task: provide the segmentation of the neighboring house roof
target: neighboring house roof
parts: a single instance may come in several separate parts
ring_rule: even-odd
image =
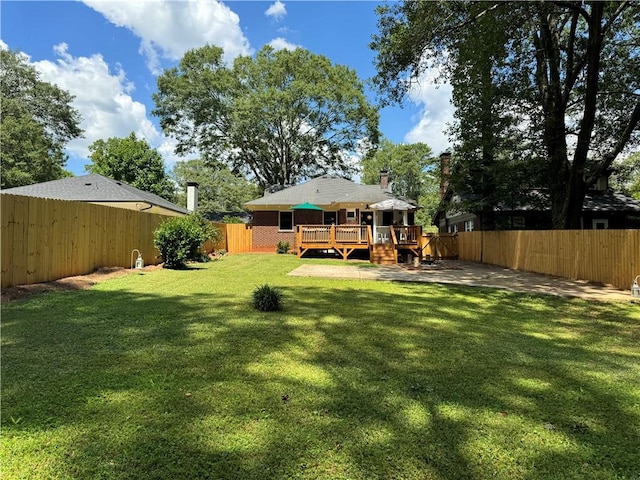
[[[284,206],[293,206],[306,202],[319,206],[327,206],[344,203],[366,203],[370,204],[396,198],[401,198],[382,188],[378,185],[363,185],[338,177],[323,175],[302,184],[286,188],[274,193],[269,193],[262,197],[246,203],[245,206],[250,210],[273,205]],[[404,199],[413,205],[415,202]]]
[[[640,201],[621,193],[608,191],[603,193],[587,193],[583,205],[583,211],[606,212],[635,212],[640,213]]]
[[[582,212],[625,212],[640,213],[640,201],[621,193],[608,190],[606,191],[588,191],[585,195]],[[545,211],[550,210],[549,203],[549,195],[547,191],[539,189],[532,189],[528,194],[528,199],[516,206],[503,206],[494,210],[499,211],[510,212],[539,211]],[[433,220],[434,224],[446,208],[448,216],[452,217],[465,214],[466,212],[459,211],[455,212],[451,205],[447,202],[452,198],[448,190],[448,196],[441,202],[440,207],[434,216]]]
[[[93,202],[142,202],[177,212],[186,214],[187,210],[155,194],[141,190],[124,183],[96,174],[90,174],[81,176],[67,178],[25,186],[6,189],[2,190],[2,193],[35,197],[74,201]]]

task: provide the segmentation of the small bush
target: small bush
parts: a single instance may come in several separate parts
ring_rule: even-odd
[[[166,267],[171,268],[183,268],[187,260],[198,260],[200,256],[200,249],[207,240],[217,241],[220,237],[218,230],[208,221],[197,215],[190,215],[182,217],[172,217],[163,222],[154,232],[154,244],[160,252]]]
[[[255,309],[262,311],[276,311],[282,309],[282,303],[283,293],[277,288],[265,284],[256,288],[253,293],[252,302]]]
[[[287,254],[290,248],[290,246],[289,242],[278,241],[277,248],[276,250],[278,254]]]

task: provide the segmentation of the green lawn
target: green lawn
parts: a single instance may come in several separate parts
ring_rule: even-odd
[[[640,308],[631,305],[595,303],[490,290],[433,285],[312,279],[285,276],[302,261],[293,256],[237,255],[182,271],[163,270],[113,279],[86,291],[52,293],[10,304],[2,309],[2,415],[1,464],[3,479],[262,479],[269,478],[374,479],[640,479]],[[285,292],[285,311],[273,313],[255,312],[249,304],[253,288],[265,282]]]

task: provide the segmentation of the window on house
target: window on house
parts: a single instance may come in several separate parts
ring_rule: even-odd
[[[325,210],[323,220],[323,224],[326,225],[337,224],[337,212],[333,211],[334,212],[326,211]]]
[[[465,232],[472,231],[474,230],[474,222],[473,220],[469,220],[464,222],[464,226]]]
[[[592,228],[595,229],[608,229],[608,219],[593,219],[592,222]]]
[[[524,229],[525,227],[525,218],[521,216],[515,216],[511,218],[512,222],[512,228],[515,229]]]
[[[459,229],[458,230],[458,225],[457,223],[453,225],[453,233],[458,233]]]
[[[356,221],[356,210],[354,209],[348,209],[346,212],[346,219],[347,223],[355,223]]]
[[[293,212],[288,212],[284,211],[279,213],[279,231],[293,231]]]

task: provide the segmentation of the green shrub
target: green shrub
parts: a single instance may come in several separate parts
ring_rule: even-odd
[[[255,309],[262,311],[276,311],[282,309],[282,303],[283,293],[277,288],[264,284],[256,288],[253,293],[252,302]]]
[[[205,241],[209,240],[216,241],[220,238],[220,232],[209,222],[196,214],[182,217],[172,217],[164,221],[154,232],[154,244],[160,252],[166,268],[183,268],[187,260],[197,260],[200,256],[200,250]]]
[[[277,245],[277,249],[276,249],[278,254],[287,254],[290,248],[290,246],[289,242],[287,242],[279,241]]]

